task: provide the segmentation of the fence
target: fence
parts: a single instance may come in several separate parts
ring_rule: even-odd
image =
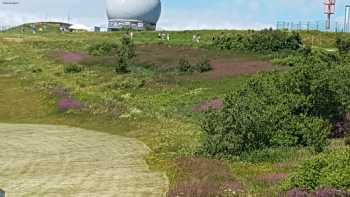
[[[14,26],[6,25],[0,25],[0,32],[2,32],[7,30],[13,27]]]
[[[324,21],[302,21],[296,22],[282,21],[278,21],[276,25],[276,28],[280,30],[299,31],[303,31],[301,30],[308,31],[312,31],[314,30],[319,31],[338,32],[344,32],[344,23],[339,22],[335,22],[331,24],[331,29],[328,30],[324,27],[326,27],[326,22]]]

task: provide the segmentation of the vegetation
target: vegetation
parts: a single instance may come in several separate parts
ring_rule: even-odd
[[[210,61],[207,58],[203,59],[199,62],[196,64],[192,64],[186,59],[185,58],[181,58],[179,61],[177,68],[179,72],[184,73],[190,73],[197,72],[202,73],[210,71],[213,69],[211,63],[210,65]]]
[[[306,189],[310,191],[314,191],[318,188],[334,188],[345,191],[350,189],[350,165],[349,167],[350,160],[350,149],[345,149],[343,150],[326,153],[319,155],[312,159],[306,161],[300,166],[296,172],[291,175],[291,176],[285,184],[285,188],[289,189],[292,188],[301,188]]]
[[[319,152],[323,150],[327,144],[327,137],[329,136],[331,125],[327,122],[335,122],[341,120],[345,115],[349,106],[348,102],[350,98],[345,94],[350,90],[348,85],[350,81],[345,76],[350,76],[350,69],[346,66],[332,65],[334,66],[323,65],[305,65],[296,67],[284,73],[279,73],[267,74],[252,78],[243,88],[228,95],[225,100],[225,105],[222,111],[210,113],[204,122],[203,129],[207,135],[206,139],[204,143],[203,150],[208,155],[221,157],[238,156],[245,152],[249,152],[261,149],[274,147],[307,146],[313,147],[315,151]],[[344,80],[339,80],[339,76],[344,76]]]
[[[349,38],[344,36],[345,37],[338,37],[336,41],[336,46],[341,54],[347,54],[350,50],[350,40]]]
[[[340,64],[344,61],[346,61],[346,59],[342,59],[342,57],[336,52],[331,51],[331,52],[325,50],[319,49],[315,49],[311,50],[311,48],[307,47],[301,49],[295,53],[287,56],[285,57],[278,57],[272,60],[273,63],[277,65],[293,66],[312,65],[323,65]]]
[[[213,69],[209,59],[205,58],[206,59],[201,60],[201,63],[200,61],[197,65],[196,63],[195,70],[201,73],[207,72],[212,70]]]
[[[39,33],[35,34],[10,32],[0,34],[0,122],[55,124],[75,126],[135,138],[147,144],[153,151],[146,159],[153,170],[166,171],[171,182],[169,196],[176,196],[183,192],[189,195],[196,192],[204,196],[232,194],[239,191],[255,196],[277,196],[282,182],[303,163],[310,158],[329,158],[328,151],[345,151],[344,139],[328,139],[339,123],[343,126],[345,112],[349,112],[349,70],[346,55],[327,49],[336,47],[336,35],[331,33],[309,32],[294,33],[265,30],[264,33],[256,31],[199,31],[171,32],[171,41],[159,41],[156,32],[135,32],[132,41],[121,32],[105,33]],[[259,67],[268,63],[272,59],[276,66],[267,68],[265,73],[252,76],[255,72],[236,72],[236,69],[251,69],[250,64]],[[80,62],[64,60],[66,54],[92,54]],[[179,70],[179,57],[187,57],[183,64],[187,75],[178,75],[173,69]],[[306,176],[301,173],[293,184],[301,185]],[[191,42],[194,33],[202,37],[200,44]],[[304,188],[294,189],[288,186],[284,189],[303,192]],[[112,51],[103,43],[115,43]],[[271,68],[276,68],[275,72],[267,72]],[[322,189],[316,187],[314,191],[305,192],[316,192]],[[236,41],[242,35],[242,42]],[[279,41],[271,44],[271,40]],[[314,153],[323,150],[321,154]]]
[[[124,35],[122,38],[122,44],[120,49],[118,52],[118,60],[115,70],[118,73],[124,73],[128,72],[128,67],[130,66],[132,58],[133,58],[136,56],[134,43],[133,42],[129,36]]]
[[[277,52],[283,50],[295,50],[299,49],[302,45],[302,39],[298,33],[292,32],[292,33],[281,31],[277,31],[270,29],[266,30],[260,31],[249,31],[248,33],[242,32],[234,32],[226,34],[222,34],[213,38],[213,46],[216,48],[230,50],[241,50],[253,52]]]
[[[90,55],[97,56],[112,56],[116,55],[118,51],[118,47],[119,47],[117,43],[111,42],[104,42],[100,43],[97,43],[90,46],[89,45],[88,51]]]
[[[193,72],[193,68],[189,61],[187,59],[181,58],[179,61],[178,70],[181,72],[185,73],[189,73]]]
[[[347,136],[346,136],[345,140],[345,144],[346,146],[350,146],[350,135],[349,135]]]
[[[83,69],[82,65],[74,64],[67,64],[69,65],[65,65],[64,68],[64,73],[69,73],[73,74],[75,73],[79,73],[83,71]]]

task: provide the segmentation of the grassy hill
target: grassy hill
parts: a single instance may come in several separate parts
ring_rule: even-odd
[[[24,34],[19,33],[21,26],[0,34],[0,122],[67,125],[135,138],[141,140],[151,148],[152,152],[147,158],[149,164],[155,171],[166,171],[171,183],[171,192],[168,196],[176,196],[177,192],[194,189],[212,192],[224,190],[231,195],[268,196],[277,195],[281,181],[296,169],[298,165],[314,154],[305,147],[268,150],[256,156],[267,157],[272,154],[274,160],[256,163],[237,160],[219,160],[197,157],[196,152],[203,139],[203,133],[201,129],[202,109],[214,104],[220,105],[226,94],[242,86],[246,81],[259,72],[280,71],[288,70],[288,67],[272,65],[268,56],[256,53],[233,51],[223,51],[210,47],[213,36],[220,35],[222,31],[198,31],[170,32],[171,37],[170,41],[161,41],[158,37],[158,32],[135,32],[134,39],[136,46],[136,56],[128,74],[119,74],[114,72],[114,68],[118,61],[117,57],[110,55],[93,56],[88,54],[90,47],[103,42],[120,44],[124,32],[86,33],[57,33],[58,25],[48,25],[48,32],[30,34],[30,25],[24,26],[28,32]],[[330,48],[335,47],[336,33],[300,32],[307,45]],[[205,73],[180,73],[176,69],[182,57],[194,65],[207,58],[214,69]],[[342,140],[333,140],[328,149],[344,148]],[[192,43],[192,37],[195,33],[201,35],[201,43]],[[72,106],[67,111],[63,105],[67,100]]]

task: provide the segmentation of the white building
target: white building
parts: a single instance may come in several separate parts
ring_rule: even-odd
[[[69,27],[68,29],[72,32],[86,32],[91,31],[91,28],[88,27],[84,25],[80,24],[74,24],[70,26]]]
[[[129,29],[142,30],[147,29],[152,30],[156,30],[156,25],[160,17],[161,11],[161,0],[106,0],[107,5],[108,27],[109,31],[114,31],[119,30],[125,28]]]

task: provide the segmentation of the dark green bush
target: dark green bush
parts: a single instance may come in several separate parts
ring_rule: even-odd
[[[103,43],[99,43],[89,46],[88,51],[89,54],[95,56],[113,56],[117,54],[118,50],[119,47],[117,43],[109,42],[101,42]]]
[[[283,80],[278,84],[278,88],[285,92],[290,92],[296,94],[305,96],[308,100],[310,104],[299,110],[312,116],[321,117],[332,122],[340,121],[345,115],[347,110],[350,105],[350,81],[348,77],[350,74],[350,66],[345,66],[335,65],[331,66],[327,65],[304,65],[292,69],[287,73],[283,75]]]
[[[202,147],[205,154],[217,157],[222,157],[239,156],[256,150],[260,150],[272,147],[281,147],[306,146],[313,147],[315,151],[322,151],[327,144],[327,139],[330,129],[326,121],[316,117],[309,117],[303,114],[300,109],[309,104],[308,101],[303,95],[284,93],[280,91],[269,82],[269,78],[260,78],[253,80],[242,90],[228,95],[225,100],[225,105],[222,111],[210,113],[205,120],[203,125],[203,129],[207,135]]]
[[[64,68],[64,73],[71,73],[69,74],[79,73],[83,71],[83,66],[82,66],[78,64],[67,64],[69,65],[65,65]]]
[[[195,65],[195,70],[198,72],[202,73],[207,72],[212,70],[212,65],[210,63],[209,59],[203,59],[202,61]]]
[[[185,58],[181,58],[179,61],[177,68],[179,72],[186,73],[190,73],[197,72],[201,73],[210,71],[211,69],[212,71],[212,66],[210,63],[209,59],[203,59],[199,62],[196,64],[192,64]]]
[[[329,52],[325,50],[319,49],[310,50],[306,48],[304,48],[300,50],[299,49],[298,53],[294,53],[286,57],[280,58],[276,58],[272,60],[272,63],[276,65],[294,66],[307,65],[320,65],[327,64],[325,65],[337,64],[341,63],[342,59],[337,52]]]
[[[297,50],[303,45],[302,40],[299,34],[294,32],[291,33],[289,32],[277,30],[267,29],[260,31],[236,32],[224,34],[219,35],[214,37],[212,45],[216,48],[224,49],[229,50],[235,49],[236,50],[241,50],[253,52],[275,52],[283,50]]]
[[[193,66],[191,64],[186,58],[181,58],[179,61],[177,68],[180,72],[186,73],[190,73],[194,72]]]
[[[331,123],[335,123],[343,118],[349,109],[350,103],[350,66],[345,66],[321,64],[322,65],[304,65],[291,68],[288,72],[264,74],[251,79],[240,89],[227,95],[225,101],[224,107],[221,111],[209,113],[203,123],[202,127],[206,134],[202,149],[205,154],[217,157],[223,157],[240,156],[241,154],[272,147],[290,147],[301,146],[312,147],[316,152],[321,152],[327,144],[327,138],[330,133]]]
[[[332,152],[321,154],[303,163],[296,172],[291,175],[284,185],[284,189],[301,188],[313,191],[318,188],[334,188],[346,191],[350,189],[350,148],[339,150]]]
[[[136,56],[135,46],[133,42],[129,36],[124,35],[122,39],[122,44],[119,51],[118,52],[118,60],[115,70],[118,73],[126,73],[129,71],[128,68],[131,64],[132,63],[132,59]]]
[[[350,49],[350,37],[346,37],[345,36],[341,37],[338,37],[336,40],[336,46],[341,54],[345,54],[349,53]]]

